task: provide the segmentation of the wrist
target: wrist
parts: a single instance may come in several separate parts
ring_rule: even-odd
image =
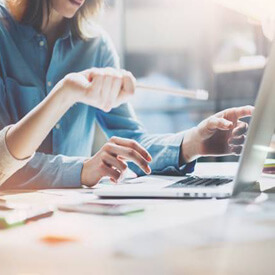
[[[80,176],[81,185],[88,186],[88,181],[86,173],[87,170],[86,167],[88,163],[88,159],[87,159],[83,161],[83,166],[81,172],[81,178]]]
[[[62,80],[60,81],[59,81],[53,89],[51,93],[54,98],[55,96],[55,99],[57,102],[59,106],[61,106],[67,110],[68,109],[75,103],[76,103],[76,101],[73,96],[73,93],[69,90],[65,88],[64,81]]]
[[[200,141],[197,126],[186,131],[184,137],[183,141],[181,145],[181,163],[189,163],[195,160],[200,157],[201,157],[200,150],[201,141]]]

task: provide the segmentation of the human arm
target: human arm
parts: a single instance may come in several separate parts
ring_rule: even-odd
[[[159,135],[151,135],[146,133],[142,126],[137,120],[132,109],[129,105],[124,105],[119,108],[114,110],[109,115],[98,111],[98,121],[109,137],[113,135],[134,139],[147,149],[152,156],[153,160],[150,164],[153,173],[158,174],[166,174],[181,175],[192,172],[194,167],[194,161],[198,158],[204,156],[217,156],[235,154],[240,154],[245,139],[245,135],[248,126],[246,122],[242,122],[238,119],[251,115],[253,111],[253,107],[249,106],[228,109],[212,116],[201,122],[198,126],[183,132],[175,134]],[[144,173],[133,164],[129,165],[139,176]]]
[[[6,172],[10,177],[7,176],[3,177],[3,181],[2,188],[11,189],[19,189],[56,188],[76,187],[80,187],[80,176],[83,164],[84,158],[78,157],[69,157],[62,155],[50,155],[51,151],[50,142],[48,142],[49,138],[47,138],[45,147],[43,144],[43,151],[49,152],[48,154],[40,153],[35,153],[31,159],[27,159],[23,161],[16,161],[16,163],[20,162],[22,165],[14,167],[15,158],[11,155],[10,156],[12,165],[7,166],[7,161],[3,160],[3,164],[0,168],[0,172],[4,174]],[[9,95],[12,91],[5,80],[0,77],[0,128],[3,128],[9,125],[16,123],[17,111],[14,107],[13,103],[9,99]],[[4,148],[1,152],[1,159],[3,159],[2,153],[4,152]],[[6,145],[6,152],[10,153]]]
[[[129,72],[116,70],[111,68],[99,69],[94,68],[78,73],[73,73],[68,75],[58,83],[47,97],[22,119],[10,128],[6,136],[6,142],[10,152],[16,159],[23,159],[28,157],[34,153],[53,127],[74,103],[81,102],[106,111],[123,103],[130,96],[134,93],[134,87],[122,87],[123,79],[126,79],[125,83],[129,83],[134,85],[134,78]]]
[[[24,117],[18,122],[9,129],[6,136],[6,140],[7,146],[11,154],[17,159],[24,159],[30,156],[35,152],[42,142],[46,137],[50,131],[58,121],[66,112],[74,102],[70,97],[66,97],[65,91],[66,91],[65,87],[58,83],[54,88],[50,94],[38,105]]]
[[[153,173],[158,174],[165,174],[182,175],[188,172],[192,172],[194,167],[195,162],[187,165],[180,165],[179,161],[180,153],[180,146],[184,136],[183,132],[175,134],[152,135],[147,133],[142,124],[138,120],[132,107],[131,104],[123,104],[116,108],[112,109],[109,113],[103,112],[101,110],[97,110],[96,117],[101,127],[108,137],[117,136],[134,140],[142,145],[151,155],[153,160],[150,164]],[[119,59],[113,44],[108,37],[104,38],[102,48],[102,59],[101,67],[110,67],[119,68]],[[144,172],[133,163],[129,163],[129,167],[139,175],[144,175]]]
[[[67,90],[64,84],[59,83],[47,97],[30,112],[28,114],[15,124],[2,130],[1,141],[1,162],[0,166],[1,178],[1,183],[5,182],[10,176],[29,162],[34,153],[56,123],[64,114],[74,102],[69,95],[64,94]],[[4,108],[2,108],[2,112],[4,112]]]
[[[23,158],[32,154],[47,135],[50,130],[60,118],[74,103],[79,102],[87,104],[100,109],[111,108],[107,105],[119,104],[133,93],[133,89],[127,90],[127,86],[122,88],[122,79],[132,78],[126,71],[117,72],[111,69],[92,69],[78,73],[73,73],[68,75],[56,85],[47,98],[11,129],[7,138],[9,145],[9,150],[18,158]],[[36,185],[40,188],[73,187],[80,187],[80,175],[84,161],[90,158],[71,158],[60,155],[54,156],[43,154],[35,154],[35,156],[24,169],[11,178],[12,183],[20,182],[21,186],[30,188]],[[3,86],[2,91],[1,122],[2,126],[7,123],[3,118],[9,119],[7,104],[5,104],[5,87]],[[93,166],[93,177],[89,172],[90,180],[94,182],[93,178],[98,176],[95,168],[97,163],[91,160],[88,164]],[[118,98],[113,97],[111,103],[105,95],[111,92],[107,89],[113,89]],[[8,180],[7,184],[9,187],[10,183]],[[113,88],[113,84],[118,86]],[[141,160],[136,162],[141,164]],[[135,160],[136,156],[131,158]],[[68,172],[67,168],[71,169]]]
[[[200,157],[205,156],[217,156],[234,154],[238,155],[242,150],[243,144],[245,140],[245,136],[248,127],[247,123],[240,121],[241,118],[248,117],[252,115],[254,107],[250,106],[245,106],[241,107],[227,109],[211,116],[203,121],[197,126],[185,132],[185,137],[181,146],[181,162],[191,162]]]
[[[0,152],[1,156],[0,161],[0,187],[3,182],[4,182],[13,174],[18,170],[24,166],[31,158],[31,157],[23,159],[23,160],[16,159],[10,152],[7,146],[6,141],[6,137],[7,133],[12,126],[11,124],[0,131]]]
[[[98,122],[108,137],[117,136],[134,140],[140,144],[149,152],[152,157],[152,161],[150,165],[153,174],[159,174],[182,175],[193,172],[195,162],[188,164],[180,164],[179,160],[180,158],[180,150],[181,144],[184,138],[185,132],[182,132],[174,134],[148,134],[141,123],[137,119],[131,104],[124,104],[108,113],[98,110],[96,115]],[[129,163],[129,168],[139,175],[144,175],[144,172],[137,167],[134,163]]]

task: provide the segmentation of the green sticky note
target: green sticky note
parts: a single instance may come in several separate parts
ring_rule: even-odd
[[[19,221],[12,223],[8,223],[6,219],[4,218],[0,218],[0,229],[5,229],[17,226],[24,225],[24,221]]]

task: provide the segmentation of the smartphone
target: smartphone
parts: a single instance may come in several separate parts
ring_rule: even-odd
[[[88,202],[90,203],[85,203],[74,205],[60,205],[58,208],[59,210],[69,212],[75,212],[91,214],[108,215],[124,215],[144,211],[144,207],[138,205],[130,204],[122,204],[104,203]]]

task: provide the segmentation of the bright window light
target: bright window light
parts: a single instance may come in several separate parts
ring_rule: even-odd
[[[232,9],[249,17],[253,19],[261,22],[263,20],[267,18],[274,17],[275,15],[275,1],[273,0],[212,0],[228,8]]]

